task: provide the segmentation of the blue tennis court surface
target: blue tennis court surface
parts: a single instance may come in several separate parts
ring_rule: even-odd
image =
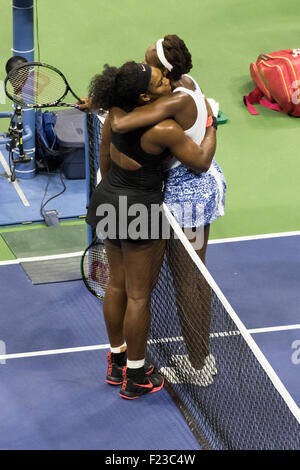
[[[2,385],[0,394],[1,410],[1,434],[0,443],[2,449],[120,449],[134,449],[138,450],[149,449],[200,449],[197,443],[166,390],[130,404],[118,396],[118,389],[109,386],[102,380],[105,367],[105,351],[90,351],[52,356],[8,360],[6,365],[1,365],[1,379]]]
[[[245,325],[251,333],[254,339],[296,402],[300,407],[300,292],[299,288],[300,274],[300,235],[288,236],[209,245],[207,265],[212,275],[216,280],[219,286]],[[295,349],[298,342],[298,353]]]
[[[166,390],[129,402],[119,398],[118,389],[107,385],[104,381],[106,370],[107,339],[100,303],[86,289],[81,281],[64,282],[51,284],[33,285],[19,264],[0,265],[0,285],[1,307],[0,326],[1,336],[0,381],[0,449],[30,449],[181,450],[196,450],[201,448]],[[300,326],[299,322],[300,296],[299,288],[300,236],[291,236],[237,242],[210,244],[208,250],[207,265],[217,283],[263,352],[298,405],[300,405],[299,380],[300,363],[295,345],[300,344]]]
[[[300,315],[300,292],[299,287],[300,273],[299,269],[300,263],[300,235],[222,243],[209,245],[207,264],[212,276],[216,278],[223,292],[244,323],[247,328],[252,328],[292,324],[299,323]]]
[[[148,449],[199,449],[199,445],[166,390],[130,404],[118,396],[118,388],[111,387],[104,382],[106,371],[107,338],[100,303],[87,290],[81,281],[33,286],[20,265],[0,266],[0,293],[3,303],[2,314],[0,320],[1,341],[5,343],[6,355],[25,352],[48,351],[50,355],[7,359],[0,366],[1,387],[0,394],[0,449],[135,449],[139,450]],[[59,353],[52,350],[102,345],[102,350]]]

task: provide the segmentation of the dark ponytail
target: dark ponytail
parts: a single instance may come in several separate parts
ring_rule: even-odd
[[[146,90],[151,77],[151,68],[147,65],[143,65],[143,67],[147,73],[147,77],[143,79],[143,91],[139,85],[141,81],[141,75],[140,68],[141,64],[137,64],[135,61],[130,61],[121,66],[120,68],[112,67],[106,64],[103,73],[95,76],[92,80],[89,87],[89,96],[91,99],[93,108],[99,108],[107,110],[114,106],[120,107],[126,111],[132,110],[138,103],[140,93]]]
[[[91,81],[89,87],[89,96],[91,99],[93,108],[100,108],[106,110],[110,109],[113,106],[115,106],[115,97],[116,79],[118,72],[118,67],[112,67],[105,63],[104,69],[102,74],[95,75]]]

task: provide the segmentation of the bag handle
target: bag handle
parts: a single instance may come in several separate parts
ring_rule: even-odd
[[[257,103],[269,109],[274,110],[279,112],[283,112],[279,105],[277,103],[273,103],[266,98],[263,98],[263,93],[258,89],[260,88],[256,87],[255,90],[248,95],[244,97],[244,102],[248,109],[251,115],[258,115],[259,113],[252,105],[252,104]]]
[[[259,57],[259,58],[267,61],[271,58],[270,57],[264,54],[260,54]]]
[[[257,86],[254,90],[246,96],[243,97],[244,101],[244,103],[247,107],[251,115],[258,115],[259,113],[252,105],[252,104],[257,103],[262,99],[263,95],[259,88]]]

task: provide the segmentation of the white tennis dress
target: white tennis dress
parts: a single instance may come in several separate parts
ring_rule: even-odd
[[[205,173],[197,174],[181,163],[174,157],[168,164],[165,181],[164,201],[167,205],[180,225],[184,227],[197,227],[209,224],[219,217],[224,215],[226,186],[224,174],[215,159],[213,159],[209,170]],[[192,77],[187,76],[192,79],[195,87],[194,91],[181,87],[176,88],[173,92],[181,91],[190,95],[194,100],[197,107],[197,118],[192,127],[184,132],[188,136],[195,142],[200,145],[205,135],[207,118],[207,111],[204,96],[198,84]]]

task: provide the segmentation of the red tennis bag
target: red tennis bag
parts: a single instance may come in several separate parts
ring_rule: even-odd
[[[289,49],[267,54],[261,54],[255,63],[251,63],[250,68],[250,74],[256,86],[255,90],[248,95],[244,97],[244,102],[251,114],[259,114],[252,105],[258,103],[270,109],[285,113],[295,117],[300,117],[300,49]]]

